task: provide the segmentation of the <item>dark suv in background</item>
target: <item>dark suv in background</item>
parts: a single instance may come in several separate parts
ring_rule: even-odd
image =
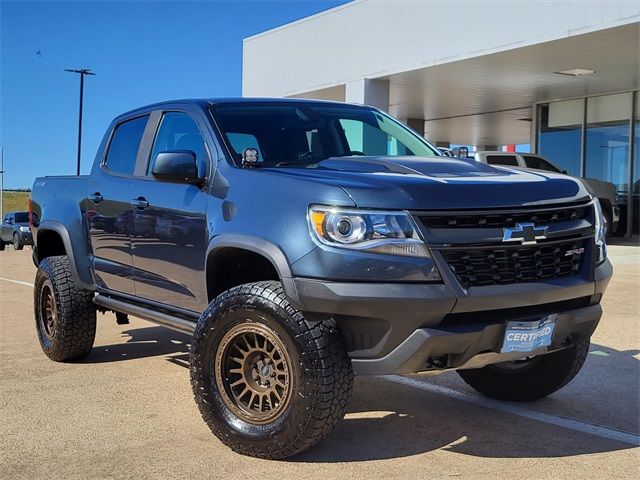
[[[13,211],[7,213],[4,217],[0,230],[0,250],[4,250],[6,244],[12,244],[16,250],[21,250],[26,245],[33,245],[33,240],[31,231],[29,225],[29,221],[28,212]]]

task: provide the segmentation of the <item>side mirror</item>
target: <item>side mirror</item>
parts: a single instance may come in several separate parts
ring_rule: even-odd
[[[162,152],[157,155],[153,164],[152,175],[160,180],[169,182],[198,184],[202,183],[203,179],[198,177],[196,156],[193,151],[187,150]]]

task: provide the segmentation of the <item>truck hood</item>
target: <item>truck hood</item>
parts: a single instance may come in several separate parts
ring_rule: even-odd
[[[419,157],[370,157],[330,158],[308,167],[269,169],[285,175],[293,175],[338,186],[344,189],[358,207],[417,210],[428,209],[462,209],[541,205],[588,200],[591,196],[582,183],[565,175],[543,172],[533,172],[493,166],[470,160],[442,157],[423,158]]]

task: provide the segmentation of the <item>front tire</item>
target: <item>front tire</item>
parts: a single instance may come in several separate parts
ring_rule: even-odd
[[[14,249],[17,250],[21,250],[23,249],[23,245],[17,233],[14,233],[13,237],[13,241]]]
[[[79,288],[74,282],[69,261],[66,256],[54,256],[46,258],[40,262],[36,275],[34,290],[34,307],[38,337],[43,351],[52,360],[60,362],[79,359],[86,356],[91,350],[94,342],[96,329],[96,310],[92,300],[91,292]]]
[[[589,339],[568,348],[522,361],[498,363],[478,369],[461,370],[457,372],[466,383],[482,394],[495,399],[520,402],[537,400],[553,393],[568,384],[577,374],[581,369],[586,359],[589,348]]]
[[[279,282],[266,281],[235,287],[219,295],[202,315],[195,330],[190,351],[191,379],[195,398],[204,419],[214,434],[226,445],[238,453],[266,459],[282,459],[300,452],[323,440],[344,416],[352,390],[353,372],[334,319],[310,321],[290,305]]]

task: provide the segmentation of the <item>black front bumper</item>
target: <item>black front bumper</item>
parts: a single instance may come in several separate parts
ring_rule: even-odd
[[[538,282],[460,289],[446,273],[443,284],[422,284],[346,283],[296,277],[288,285],[287,292],[294,304],[311,318],[315,315],[332,315],[339,323],[356,374],[387,374],[477,367],[492,363],[514,359],[512,355],[499,354],[506,321],[536,319],[551,313],[559,313],[551,350],[561,348],[567,342],[590,337],[597,325],[602,313],[599,302],[612,274],[611,263],[607,260],[595,269],[588,279],[578,276]]]
[[[33,238],[31,232],[25,233],[26,232],[21,232],[17,235],[19,235],[20,241],[23,245],[33,245]]]

